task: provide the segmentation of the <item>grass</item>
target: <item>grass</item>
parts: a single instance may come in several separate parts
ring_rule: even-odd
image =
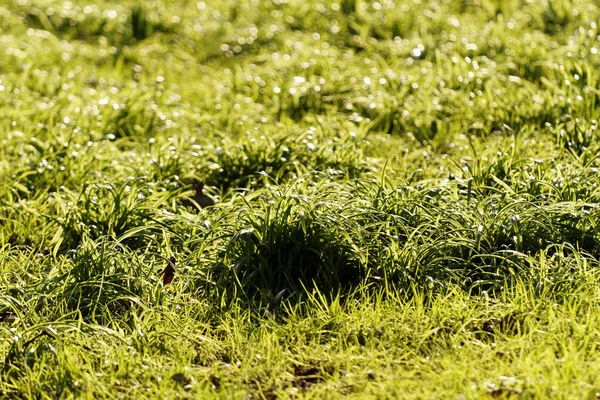
[[[0,360],[0,398],[461,398],[600,398],[599,328],[600,188],[598,153],[600,9],[593,1],[361,1],[121,1],[61,2],[53,0],[11,0],[0,6]],[[175,268],[172,283],[162,272]]]

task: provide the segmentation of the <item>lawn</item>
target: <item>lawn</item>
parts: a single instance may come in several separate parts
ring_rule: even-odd
[[[0,391],[0,398],[36,399],[307,398],[497,399],[600,399],[600,143],[597,125],[600,113],[600,6],[596,1],[546,0],[265,0],[85,0],[4,0],[0,5]]]

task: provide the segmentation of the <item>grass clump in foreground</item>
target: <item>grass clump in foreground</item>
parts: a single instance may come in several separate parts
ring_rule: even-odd
[[[66,2],[27,0],[0,5],[0,371],[0,397],[15,398],[296,398],[349,397],[432,398],[596,398],[600,391],[598,353],[600,257],[598,150],[600,8],[590,0],[442,2],[393,1],[181,2],[92,1],[85,5]],[[161,273],[175,267],[172,283]]]

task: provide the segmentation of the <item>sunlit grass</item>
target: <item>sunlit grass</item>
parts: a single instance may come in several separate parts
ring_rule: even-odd
[[[335,398],[344,396],[382,398],[594,398],[598,396],[598,265],[600,257],[598,139],[600,8],[591,1],[341,1],[97,1],[11,0],[0,6],[0,360],[0,397],[15,398]],[[168,266],[176,268],[172,283],[162,275]]]

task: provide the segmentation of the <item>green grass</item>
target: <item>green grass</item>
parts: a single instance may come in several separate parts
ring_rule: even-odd
[[[0,5],[0,384],[0,398],[46,399],[91,398],[457,398],[600,398],[600,272],[600,192],[598,122],[600,107],[600,7],[593,1],[545,0],[411,1],[186,1],[182,0],[65,2],[53,0],[9,0]],[[165,285],[161,273],[175,260],[173,282]]]

